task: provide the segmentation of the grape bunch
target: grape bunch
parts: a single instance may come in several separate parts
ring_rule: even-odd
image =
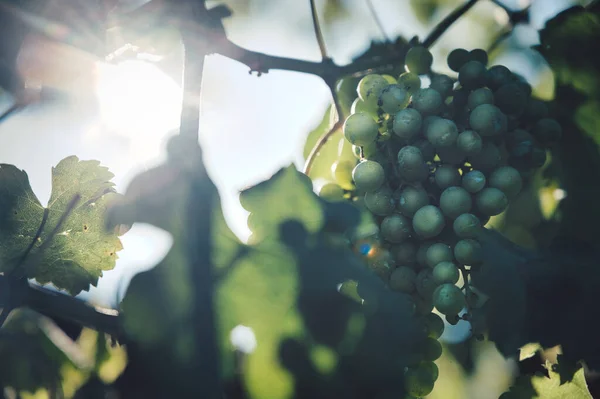
[[[442,354],[438,340],[444,329],[443,315],[450,324],[457,324],[463,309],[476,305],[472,289],[468,289],[470,271],[479,266],[482,248],[476,239],[477,231],[485,226],[491,218],[502,213],[521,190],[526,179],[546,162],[546,150],[561,138],[561,126],[549,117],[546,103],[531,97],[531,87],[523,78],[501,65],[488,66],[488,56],[484,50],[455,49],[447,58],[448,67],[458,74],[456,78],[431,71],[433,57],[425,47],[415,46],[408,51],[405,60],[405,72],[396,78],[371,73],[360,80],[357,87],[357,96],[343,125],[343,134],[354,150],[356,162],[341,161],[333,164],[334,183],[325,184],[319,194],[327,199],[338,200],[344,196],[371,213],[376,225],[356,231],[351,243],[373,271],[386,281],[390,289],[408,294],[414,302],[416,315],[423,324],[426,337],[419,356],[405,372],[406,393],[415,397],[425,396],[432,390],[437,376],[437,368],[433,362]],[[360,292],[360,285],[357,290],[367,306],[369,302],[368,292]]]

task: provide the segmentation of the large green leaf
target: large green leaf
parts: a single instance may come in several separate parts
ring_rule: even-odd
[[[561,384],[561,378],[559,373],[555,371],[553,365],[547,361],[545,365],[548,375],[541,374],[532,376],[523,376],[518,378],[514,386],[511,388],[510,393],[507,397],[513,399],[528,399],[532,398],[551,399],[589,399],[593,398],[588,389],[584,374],[584,370],[581,368],[575,373],[571,382],[565,384]]]
[[[117,255],[122,246],[117,234],[105,230],[104,219],[108,202],[118,197],[111,181],[113,174],[105,167],[101,167],[99,161],[81,161],[75,156],[64,158],[52,171],[52,192],[47,208],[42,207],[32,190],[25,173],[10,165],[2,165],[0,170],[1,198],[0,230],[3,240],[0,248],[1,270],[10,271],[19,266],[23,266],[26,276],[42,283],[50,283],[75,295],[96,285],[104,270],[111,270],[115,266]],[[59,231],[55,231],[59,221],[67,215]],[[70,204],[77,198],[75,205]]]

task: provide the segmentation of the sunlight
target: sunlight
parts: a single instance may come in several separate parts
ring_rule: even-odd
[[[176,82],[156,66],[147,62],[136,60],[130,60],[114,65],[102,64],[98,66],[99,73],[96,91],[99,101],[102,121],[105,127],[114,132],[134,140],[139,139],[157,138],[178,127],[180,117],[182,90]]]

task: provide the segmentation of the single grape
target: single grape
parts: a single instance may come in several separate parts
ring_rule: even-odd
[[[376,106],[380,95],[383,90],[389,85],[388,81],[380,75],[376,74],[369,74],[362,78],[359,82],[357,88],[357,92],[360,99],[363,100],[368,107]]]
[[[448,76],[444,75],[435,75],[431,80],[430,88],[436,90],[441,95],[442,99],[447,98],[452,92],[455,83],[453,79]]]
[[[428,336],[432,338],[437,339],[444,333],[445,325],[441,317],[434,313],[430,313],[423,318],[426,327]]]
[[[491,142],[485,142],[482,146],[482,148],[479,152],[468,157],[469,161],[473,167],[481,170],[488,171],[498,166],[501,161],[502,155],[498,147]]]
[[[415,108],[406,108],[396,113],[393,120],[392,130],[401,140],[409,141],[418,135],[422,124],[422,116]]]
[[[433,269],[433,275],[434,279],[438,284],[442,284],[446,283],[455,284],[459,279],[459,271],[454,263],[445,261],[437,264]]]
[[[384,239],[390,242],[395,243],[399,243],[405,240],[410,236],[412,231],[411,226],[411,221],[404,216],[398,214],[394,214],[385,217],[381,224],[381,234]]]
[[[486,87],[482,87],[475,90],[470,93],[468,97],[467,103],[470,110],[474,109],[480,105],[485,104],[494,104],[494,93],[490,89]]]
[[[454,219],[460,215],[469,212],[472,206],[472,202],[471,195],[464,188],[456,186],[452,186],[443,191],[440,197],[440,208],[445,216],[451,219]]]
[[[427,266],[434,268],[438,263],[445,262],[451,262],[453,259],[453,252],[451,248],[447,244],[441,243],[434,243],[427,249],[425,257]]]
[[[441,147],[436,151],[441,161],[445,164],[458,166],[463,164],[466,158],[466,154],[460,149],[455,145],[447,147]]]
[[[319,197],[331,202],[338,202],[344,200],[344,191],[338,184],[332,183],[327,183],[321,187],[318,193]]]
[[[472,129],[484,137],[492,136],[504,133],[507,129],[507,118],[497,107],[491,104],[482,104],[471,111],[469,118],[469,122]]]
[[[402,214],[408,217],[413,217],[416,211],[424,206],[429,204],[429,195],[423,187],[407,185],[398,190],[397,191],[396,199],[398,211]]]
[[[409,72],[405,72],[399,76],[398,80],[397,85],[412,94],[419,90],[421,86],[421,81],[418,75],[414,73]]]
[[[466,50],[461,48],[457,48],[450,52],[447,58],[447,63],[450,69],[456,72],[459,72],[462,66],[468,62],[470,58],[469,52]]]
[[[482,190],[476,194],[475,198],[475,202],[477,206],[478,211],[487,216],[493,216],[497,215],[501,213],[507,208],[508,204],[508,199],[506,195],[500,190],[496,188],[491,187],[487,187]]]
[[[426,362],[422,362],[417,366],[427,371],[431,376],[431,377],[434,381],[438,379],[439,375],[439,369],[437,365],[432,361],[424,361]],[[404,398],[407,399],[411,399],[409,398]]]
[[[449,187],[459,185],[461,180],[461,176],[457,168],[453,166],[449,165],[440,165],[436,170],[434,176],[436,185],[441,189],[445,189]]]
[[[398,265],[413,266],[417,263],[417,248],[415,244],[412,240],[408,240],[398,244],[394,245],[391,249],[392,254]]]
[[[482,49],[474,49],[469,52],[469,59],[472,60],[477,61],[484,65],[484,66],[487,65],[488,61],[488,56],[486,51]]]
[[[399,172],[402,177],[409,182],[414,181],[418,181],[423,179],[423,175],[425,172],[426,165],[423,160],[422,155],[419,149],[413,146],[405,146],[399,151],[397,156],[398,162]]]
[[[503,85],[495,91],[494,96],[496,106],[503,112],[508,115],[520,116],[525,111],[528,100],[528,95],[521,89],[520,85],[513,83],[509,83]]]
[[[472,238],[476,237],[477,233],[481,229],[482,225],[479,219],[475,215],[468,213],[464,213],[456,218],[453,223],[453,229],[456,235],[460,238]]]
[[[383,167],[375,161],[366,160],[357,164],[352,172],[352,178],[356,186],[357,190],[367,192],[376,190],[381,187],[385,180],[385,173]]]
[[[357,97],[352,104],[350,111],[351,114],[360,113],[364,113],[372,117],[375,121],[379,121],[378,108],[377,104],[369,106],[362,100]]]
[[[373,119],[372,117],[365,113],[356,113],[349,116],[344,123],[343,130],[345,138],[352,144],[362,146],[366,146],[373,143],[376,139],[379,132],[377,123]]]
[[[481,171],[473,170],[463,175],[462,180],[462,187],[471,194],[476,193],[480,191],[485,187],[486,181],[485,175]]]
[[[522,116],[523,119],[529,123],[534,123],[543,118],[547,118],[549,114],[548,109],[545,103],[541,100],[532,98],[529,101]]]
[[[417,251],[417,252],[416,256],[418,265],[422,266],[423,267],[427,267],[426,255],[428,250],[435,242],[431,241],[424,241],[426,242],[422,242]]]
[[[560,125],[555,119],[544,118],[537,121],[532,130],[533,135],[541,144],[545,146],[549,146],[557,142],[562,136],[562,129]]]
[[[490,176],[489,181],[489,186],[501,190],[506,196],[510,200],[516,197],[516,195],[522,190],[522,178],[519,172],[515,168],[508,166],[503,166],[493,171]]]
[[[444,217],[440,209],[432,205],[426,205],[418,210],[413,217],[413,229],[421,238],[431,238],[436,236],[441,233],[445,225]]]
[[[448,147],[454,145],[458,136],[458,129],[456,125],[452,120],[441,118],[434,118],[427,125],[425,133],[426,137],[436,148],[443,147]]]
[[[483,144],[482,138],[479,134],[474,131],[470,130],[465,130],[458,135],[456,144],[458,149],[460,149],[466,156],[476,154],[481,151]]]
[[[505,137],[505,142],[507,149],[512,150],[518,145],[527,141],[533,148],[534,142],[533,136],[527,131],[522,129],[517,129],[508,132]]]
[[[455,244],[454,251],[454,255],[456,259],[459,264],[467,265],[471,265],[478,264],[481,260],[481,250],[482,252],[481,244],[477,241],[473,239],[462,239]]]
[[[379,103],[381,108],[385,113],[390,114],[394,114],[403,109],[409,104],[410,100],[410,93],[404,89],[394,84],[386,87],[381,93],[379,99]]]
[[[390,188],[385,185],[374,191],[366,193],[364,197],[366,207],[374,214],[380,216],[386,216],[392,214],[394,210],[395,205],[393,199],[393,194]]]
[[[435,382],[431,372],[432,371],[416,367],[418,368],[408,368],[404,374],[404,387],[407,393],[417,398],[421,398],[430,394],[433,390]]]
[[[433,303],[435,308],[441,313],[445,315],[456,315],[465,307],[466,303],[465,298],[461,290],[453,284],[442,284],[433,292]]]
[[[428,73],[430,71],[433,60],[433,56],[428,49],[422,46],[416,46],[409,49],[406,55],[405,60],[405,66],[408,72],[411,72],[419,75]]]
[[[404,266],[400,266],[391,272],[390,278],[389,285],[392,290],[397,291],[403,292],[409,294],[415,291],[415,284],[417,275],[411,268]]]
[[[422,351],[423,357],[425,361],[432,362],[438,359],[442,354],[442,348],[441,344],[437,340],[433,338],[427,337],[424,342]]]
[[[505,84],[510,82],[512,79],[512,74],[510,70],[506,67],[501,65],[496,65],[489,68],[486,75],[486,84],[492,91],[496,90]]]
[[[422,140],[418,140],[412,145],[416,147],[421,151],[423,159],[426,162],[432,161],[434,158],[436,153],[435,148],[428,140],[424,139]]]
[[[345,160],[335,162],[332,166],[332,174],[334,179],[343,189],[348,190],[352,190],[355,188],[352,179],[353,170],[355,166],[355,162]]]
[[[430,115],[437,114],[441,110],[443,103],[442,97],[436,90],[429,88],[424,88],[426,89],[421,89],[415,92],[412,98],[413,107],[423,115]]]
[[[432,270],[427,268],[420,271],[417,276],[415,285],[418,293],[420,297],[426,300],[431,298],[434,291],[438,285],[433,277]]]
[[[462,66],[459,71],[458,79],[461,85],[466,88],[472,90],[481,87],[485,85],[486,75],[486,70],[485,66],[481,62],[472,60],[474,61],[469,61]]]

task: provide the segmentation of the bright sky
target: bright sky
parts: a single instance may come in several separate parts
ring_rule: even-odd
[[[0,151],[0,162],[13,164],[27,171],[33,188],[42,202],[46,202],[50,194],[50,168],[63,158],[74,154],[83,159],[98,159],[114,172],[118,191],[123,192],[131,178],[140,171],[162,161],[164,141],[178,125],[180,89],[175,82],[150,63],[129,62],[121,66],[101,65],[98,69],[96,84],[101,113],[93,112],[93,98],[88,95],[76,96],[66,104],[32,107],[0,124],[0,135],[3,141]],[[329,91],[318,77],[275,70],[259,78],[249,75],[247,67],[226,58],[212,55],[207,59],[203,83],[201,142],[205,155],[207,168],[221,193],[227,221],[241,239],[247,236],[246,213],[239,205],[236,194],[243,188],[261,181],[291,162],[302,165],[301,151],[304,137],[319,121],[329,101]],[[308,2],[281,0],[244,18],[233,18],[225,24],[232,40],[249,48],[271,54],[317,60],[319,53],[312,31]],[[123,237],[124,248],[114,271],[106,272],[98,287],[90,291],[91,299],[106,304],[115,304],[132,275],[153,266],[170,248],[170,236],[151,226],[138,225]],[[380,36],[374,24],[369,18],[364,0],[347,0],[350,14],[345,23],[335,24],[324,32],[331,53],[337,62],[346,63],[354,55],[364,50],[371,39]],[[476,18],[459,23],[436,46],[434,53],[445,54],[453,47],[475,48],[486,44],[490,33],[490,14],[502,19],[502,14],[494,13],[495,7],[487,2],[475,8]],[[406,1],[372,0],[389,35],[422,36],[429,30],[414,18]],[[499,58],[502,62],[529,77],[537,76],[531,52],[510,52]],[[539,29],[545,19],[570,2],[561,0],[536,0],[532,9],[532,24]],[[534,31],[523,28],[516,37],[521,46],[529,46],[537,40]],[[506,3],[518,4],[523,2],[514,0]],[[448,7],[438,18],[450,11]],[[90,84],[82,77],[82,84]]]

